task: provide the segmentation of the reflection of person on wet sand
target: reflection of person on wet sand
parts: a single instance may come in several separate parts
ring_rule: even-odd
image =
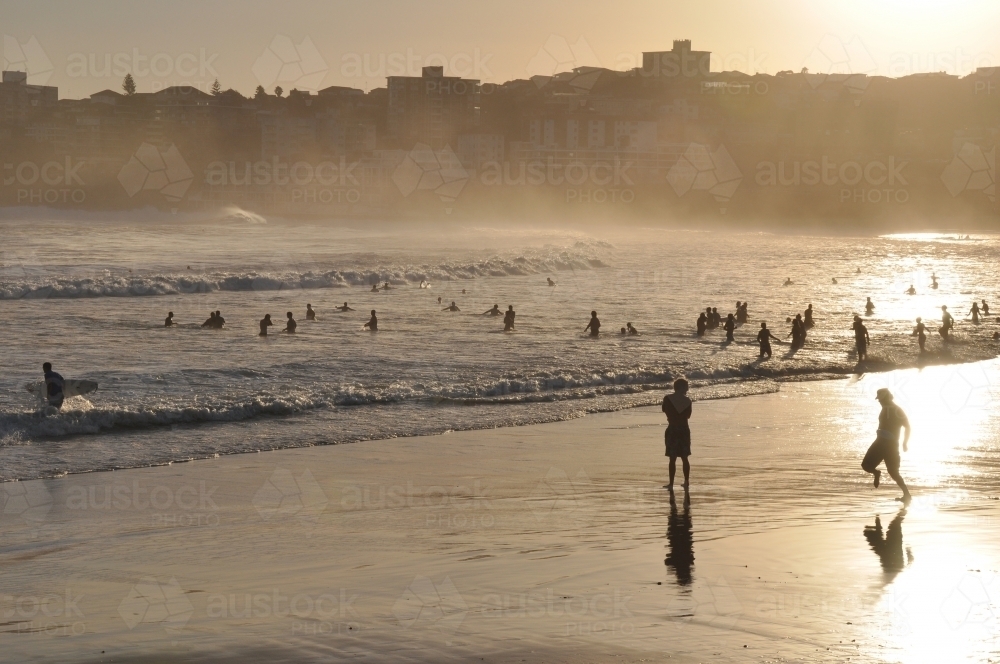
[[[879,516],[875,516],[875,526],[865,526],[864,535],[873,551],[878,555],[883,571],[893,575],[903,570],[905,566],[913,560],[912,552],[907,548],[904,557],[903,536],[901,526],[907,510],[903,507],[891,522],[884,533]]]
[[[675,497],[671,493],[670,500],[671,509],[666,534],[668,542],[669,550],[664,562],[667,568],[675,573],[677,585],[686,586],[692,584],[692,570],[695,558],[693,548],[693,529],[690,511],[690,497],[685,493],[683,504],[683,512],[678,512]]]

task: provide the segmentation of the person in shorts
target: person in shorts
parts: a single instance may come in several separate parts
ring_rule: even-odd
[[[879,417],[879,426],[876,439],[869,448],[861,464],[865,471],[874,475],[874,487],[879,488],[881,472],[877,467],[884,462],[887,471],[903,492],[903,496],[898,500],[908,504],[912,497],[900,473],[900,456],[899,445],[900,429],[904,429],[905,433],[902,444],[903,451],[907,451],[911,430],[910,424],[904,411],[895,402],[892,394],[887,388],[882,388],[877,391],[876,399],[883,405]]]
[[[692,401],[686,396],[690,386],[685,379],[681,378],[673,382],[674,392],[665,396],[661,407],[668,420],[668,425],[665,434],[665,456],[669,457],[669,484],[665,487],[672,492],[676,468],[676,460],[679,456],[682,460],[685,492],[689,487],[689,480],[690,468],[688,458],[691,452],[691,437],[689,423],[692,411]]]

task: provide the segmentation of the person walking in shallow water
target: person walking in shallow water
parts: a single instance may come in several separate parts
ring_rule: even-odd
[[[509,305],[507,311],[504,315],[504,330],[505,332],[514,330],[514,326],[516,314],[514,310],[512,305]]]
[[[772,351],[770,343],[771,338],[780,343],[780,340],[771,333],[767,326],[766,322],[761,322],[761,328],[757,335],[757,339],[760,345],[760,359],[766,356],[769,360],[772,356]]]
[[[701,337],[705,336],[706,330],[708,326],[708,320],[706,316],[705,312],[701,312],[696,322],[697,336]]]
[[[917,336],[921,355],[925,353],[926,333],[926,327],[921,317],[916,317],[916,325],[913,332],[913,336]]]
[[[855,315],[852,327],[855,335],[856,348],[859,362],[867,359],[867,349],[870,342],[869,333],[860,316]]]
[[[972,323],[976,325],[980,324],[980,311],[978,303],[974,301],[970,312],[972,319]]]
[[[724,325],[724,329],[726,332],[726,342],[734,342],[734,331],[736,327],[736,323],[735,319],[734,314],[730,313],[727,317],[726,321]]]
[[[879,415],[879,422],[876,439],[870,447],[862,462],[863,470],[874,475],[874,487],[879,488],[881,472],[877,466],[884,461],[887,471],[903,492],[902,502],[907,503],[911,500],[911,495],[900,473],[900,456],[899,445],[900,429],[904,429],[905,433],[902,443],[903,452],[908,451],[908,443],[911,432],[910,424],[904,411],[894,401],[893,395],[888,389],[882,388],[877,391],[876,399],[880,402],[882,409]]]
[[[661,408],[668,420],[668,424],[665,434],[665,456],[669,457],[669,482],[666,486],[667,490],[673,491],[676,468],[676,458],[681,457],[684,477],[683,488],[687,491],[689,484],[690,467],[688,458],[691,452],[691,437],[689,422],[692,412],[692,402],[687,396],[689,385],[685,379],[681,378],[676,380],[673,385],[674,392],[665,396]]]
[[[941,309],[942,311],[942,325],[939,329],[939,333],[946,342],[950,339],[949,335],[954,326],[954,319],[948,311],[946,305],[942,305]]]
[[[597,312],[592,310],[591,314],[591,318],[588,324],[585,328],[584,332],[590,331],[590,337],[598,337],[601,323],[597,316]]]

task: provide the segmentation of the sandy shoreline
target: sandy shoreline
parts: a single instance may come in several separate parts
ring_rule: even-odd
[[[996,467],[985,462],[997,448],[997,421],[989,406],[999,375],[996,362],[867,376],[857,381],[787,384],[776,394],[697,403],[694,421],[693,487],[688,508],[679,492],[673,505],[664,489],[663,414],[646,407],[533,426],[232,456],[183,464],[3,485],[3,656],[8,661],[594,661],[983,661],[1000,653],[1000,536]],[[892,386],[916,425],[913,450],[902,466],[917,499],[901,514],[895,486],[873,490],[858,465],[874,429],[875,388]]]

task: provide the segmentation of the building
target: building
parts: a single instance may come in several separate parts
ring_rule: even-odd
[[[504,153],[505,139],[503,135],[478,133],[479,134],[465,134],[458,137],[458,146],[457,155],[464,168],[478,171],[486,164],[501,164],[504,160]]]
[[[27,80],[27,72],[3,71],[0,86],[0,129],[7,130],[14,126],[23,125],[33,115],[44,109],[54,107],[58,101],[58,87],[48,86],[28,85]]]
[[[460,134],[474,132],[479,123],[480,99],[480,80],[444,76],[442,67],[423,67],[421,77],[388,76],[388,98],[387,127],[389,136],[399,148],[410,148],[419,143],[426,143],[436,150],[455,143]]]
[[[643,52],[642,76],[652,78],[660,78],[668,80],[682,78],[703,78],[709,76],[711,72],[711,52],[705,51],[692,51],[690,40],[674,40],[672,51]]]

